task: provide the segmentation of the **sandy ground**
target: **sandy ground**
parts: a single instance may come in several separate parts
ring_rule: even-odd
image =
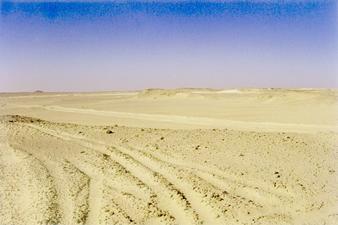
[[[139,92],[67,93],[21,93],[0,95],[0,225],[28,224],[185,224],[281,224],[334,225],[338,223],[338,90],[305,90],[259,89],[228,90],[183,89],[179,90],[147,90]]]

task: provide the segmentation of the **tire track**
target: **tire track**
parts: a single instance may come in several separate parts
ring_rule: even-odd
[[[86,222],[86,224],[102,224],[101,217],[101,213],[102,209],[101,205],[102,199],[102,188],[104,180],[104,173],[106,172],[106,168],[101,167],[97,168],[95,166],[95,159],[99,158],[96,156],[93,162],[89,163],[90,164],[82,163],[86,160],[75,160],[70,158],[68,162],[88,177],[89,177],[89,194],[87,206],[89,207],[86,214],[78,216],[77,221],[75,218],[71,218],[72,214],[70,208],[64,208],[62,211],[62,220],[61,224],[73,224]],[[54,166],[49,169],[55,172],[53,173],[59,173],[55,176],[60,178],[60,169]],[[67,202],[71,204],[68,198],[62,198],[60,201],[62,204],[68,206]],[[49,133],[46,137],[51,138],[55,140],[60,141],[62,137],[56,137]],[[59,190],[59,193],[63,193],[69,191],[63,188],[62,190]],[[117,165],[115,161],[114,163],[115,167]],[[115,171],[115,176],[117,175],[117,171]],[[118,171],[122,171],[120,167]],[[77,210],[81,212],[81,208]],[[105,160],[107,158],[101,157]],[[140,183],[137,184],[141,187]],[[45,135],[47,133],[41,133]],[[24,143],[20,144],[24,146]],[[122,217],[120,215],[120,220]]]
[[[56,185],[59,198],[59,204],[62,208],[61,224],[84,224],[88,216],[88,206],[89,184],[89,177],[73,165],[67,161],[63,162],[51,161],[43,160],[51,172],[55,180]],[[67,182],[72,179],[72,182]]]
[[[166,167],[167,170],[176,171],[175,177],[184,177],[187,179],[181,179],[175,182],[175,178],[166,172],[166,170],[161,170],[160,173],[165,174],[165,178],[177,186],[185,193],[189,193],[188,200],[199,198],[199,201],[192,202],[192,207],[196,209],[201,217],[205,221],[213,221],[214,224],[216,220],[223,222],[224,220],[221,215],[224,216],[224,212],[228,211],[229,206],[231,211],[235,205],[244,205],[251,209],[264,207],[262,205],[267,205],[265,199],[273,198],[270,204],[275,205],[280,203],[280,195],[275,194],[263,189],[263,191],[257,188],[251,187],[246,183],[236,180],[231,180],[227,177],[225,178],[223,173],[219,171],[215,172],[222,175],[222,177],[204,168],[197,168],[190,165],[184,165],[184,169],[189,168],[191,172],[187,173],[181,170],[181,171],[174,167],[172,163],[165,161],[143,151],[133,149],[130,151],[121,146],[119,146],[119,150],[129,156],[132,156],[134,160],[138,161],[149,166],[152,160],[157,162],[150,169],[155,171],[157,168]],[[224,191],[227,187],[229,180],[238,188],[238,187],[243,190],[236,194],[231,194]],[[264,198],[251,198],[258,195],[257,192],[260,196],[263,192]],[[181,185],[181,183],[187,183],[191,186],[187,188]],[[250,192],[254,192],[252,194],[242,191],[248,188],[250,188]],[[85,139],[88,142],[95,145],[95,141]],[[232,203],[224,207],[225,202]],[[219,200],[224,201],[220,206]],[[140,155],[134,154],[138,151]],[[182,168],[183,164],[177,166]],[[216,190],[223,190],[223,191],[220,192]],[[207,205],[203,203],[207,201]],[[144,163],[144,160],[149,161]],[[212,206],[208,207],[210,203]],[[201,169],[204,172],[200,172]],[[226,179],[228,182],[224,182]]]
[[[48,171],[53,181],[56,192],[58,197],[57,200],[59,209],[60,219],[59,224],[83,224],[87,218],[88,212],[88,205],[87,201],[88,195],[88,188],[84,187],[89,184],[86,179],[88,177],[76,168],[69,164],[61,158],[52,159],[46,155],[35,152],[29,149],[30,146],[25,141],[25,139],[21,139],[19,135],[15,133],[15,136],[11,135],[9,137],[10,144],[23,151],[30,155],[34,156],[39,162],[43,164]],[[72,175],[79,172],[80,176],[85,180],[75,182],[75,180],[71,183],[67,183],[67,179],[74,179]]]
[[[179,166],[176,167],[171,164],[161,160],[149,153],[138,150],[134,148],[130,148],[129,147],[123,149],[136,158],[141,161],[147,161],[147,165],[152,164],[158,168],[164,168],[162,173],[166,175],[167,179],[175,179],[182,184],[189,187],[185,192],[194,193],[187,197],[193,198],[192,197],[198,198],[201,206],[200,209],[204,211],[200,214],[208,212],[209,217],[206,218],[206,223],[218,224],[224,224],[225,220],[228,223],[239,223],[234,219],[233,215],[246,214],[254,211],[258,214],[261,214],[265,211],[261,208],[266,205],[265,202],[257,202],[253,200],[250,195],[242,195],[242,193],[238,194],[238,192],[230,191],[229,185],[222,180],[217,180],[218,183],[212,182],[209,178],[217,179],[212,175],[205,173],[208,176],[200,176],[200,171],[193,168],[183,168]],[[184,189],[181,184],[179,188]],[[220,181],[222,185],[218,185]],[[276,204],[281,202],[273,202]],[[170,171],[170,175],[169,173],[165,171]],[[249,221],[243,221],[244,223]]]
[[[122,209],[119,204],[116,203],[116,198],[115,194],[120,193],[118,192],[114,192],[110,191],[114,188],[108,187],[110,186],[105,185],[103,193],[104,198],[103,207],[102,207],[104,215],[105,220],[105,224],[114,224],[119,223],[131,225],[136,225],[135,221],[131,218],[130,214],[127,213],[126,210]]]
[[[87,201],[85,205],[79,205],[79,208],[75,208],[76,211],[81,213],[79,214],[73,215],[74,211],[68,206],[70,205],[74,205],[73,199],[64,194],[70,191],[68,187],[64,187],[60,182],[56,182],[58,186],[59,199],[59,203],[62,209],[61,214],[61,219],[60,224],[84,224],[82,223],[91,224],[101,224],[100,217],[102,206],[101,208],[102,196],[102,184],[104,179],[102,173],[101,168],[90,167],[90,165],[88,170],[88,165],[83,164],[83,161],[73,163],[77,160],[70,159],[66,161],[83,174],[87,176],[89,179],[88,185],[89,193],[85,194],[86,199]],[[49,170],[53,172],[53,176],[55,181],[59,181],[61,176],[59,175],[63,174],[62,168],[58,168],[61,164],[55,161],[49,162],[47,158],[39,155],[39,160],[44,161],[47,165]],[[47,138],[52,138],[58,141],[62,140],[61,137],[56,137],[51,134],[47,134]],[[16,144],[19,146],[25,146],[25,142]],[[77,190],[79,195],[83,194],[81,190]]]
[[[113,202],[121,208],[121,210],[126,212],[126,215],[132,215],[133,218],[129,217],[129,223],[131,219],[137,224],[148,224],[148,221],[156,219],[156,223],[151,224],[175,224],[175,218],[171,216],[168,212],[160,209],[158,206],[157,194],[153,194],[150,198],[150,200],[145,202],[144,200],[137,197],[129,193],[121,191],[109,185],[105,190],[107,191],[107,198],[113,198]],[[134,213],[138,211],[140,213]]]
[[[199,218],[198,214],[191,208],[190,202],[187,201],[186,197],[169,182],[161,175],[152,171],[151,169],[141,163],[137,162],[132,158],[122,153],[111,155],[111,152],[106,150],[106,147],[99,145],[102,143],[97,143],[94,145],[83,140],[80,141],[70,135],[64,135],[64,132],[60,134],[50,129],[43,128],[31,124],[27,124],[28,127],[34,128],[40,131],[64,140],[69,141],[75,142],[80,145],[84,147],[93,149],[103,154],[109,155],[118,163],[128,170],[132,174],[146,184],[153,190],[158,194],[159,202],[161,202],[160,207],[165,209],[172,215],[174,216],[179,224],[198,224],[202,222]]]
[[[254,192],[260,191],[259,192],[266,195],[270,198],[270,197],[277,199],[282,199],[283,201],[290,202],[293,198],[293,194],[288,192],[288,193],[281,191],[275,190],[271,188],[267,187],[267,185],[257,180],[253,181],[244,180],[234,176],[230,174],[227,174],[223,171],[217,168],[212,167],[208,167],[190,162],[188,163],[177,158],[173,159],[167,157],[157,152],[152,152],[148,150],[144,149],[141,150],[137,148],[131,146],[127,146],[127,148],[130,147],[140,152],[148,154],[149,156],[157,159],[158,160],[175,166],[181,168],[189,169],[200,175],[203,174],[203,177],[207,182],[214,183],[213,181],[217,180],[217,186],[222,187],[226,186],[230,184],[233,186],[240,187],[240,186],[244,187],[249,188]],[[222,185],[218,184],[222,183]]]
[[[120,164],[113,160],[105,153],[109,153],[103,149],[99,149],[95,148],[92,144],[82,142],[70,137],[65,137],[50,129],[43,128],[29,124],[25,124],[25,126],[32,128],[37,131],[41,132],[41,134],[51,136],[49,137],[54,138],[57,140],[74,142],[78,147],[76,147],[80,154],[76,154],[65,160],[69,162],[86,175],[91,174],[89,177],[94,177],[97,175],[109,178],[113,177],[115,182],[113,184],[111,179],[110,184],[116,186],[121,190],[127,190],[138,195],[140,188],[146,195],[151,196],[153,193],[148,186],[139,179],[131,174],[128,170]],[[144,197],[139,195],[139,197],[143,197],[144,200],[147,200]],[[91,169],[86,169],[87,166]],[[91,172],[94,171],[95,173]]]
[[[191,207],[191,203],[189,202],[184,194],[174,186],[174,184],[169,181],[161,174],[152,170],[148,167],[130,157],[130,156],[119,151],[114,152],[114,159],[123,165],[130,171],[150,186],[154,190],[159,193],[158,198],[161,203],[162,207],[165,207],[165,203],[169,205],[168,211],[172,213],[178,220],[179,223],[190,224],[201,223],[199,216]],[[175,208],[180,207],[180,212]]]
[[[141,150],[128,146],[115,145],[107,150],[107,145],[102,142],[70,134],[66,132],[59,132],[54,130],[33,125],[28,126],[63,140],[73,142],[83,147],[91,150],[106,157],[109,156],[109,160],[121,166],[127,171],[150,187],[156,193],[161,193],[158,200],[160,202],[166,202],[169,198],[172,203],[176,201],[173,205],[168,204],[159,206],[160,208],[167,207],[168,212],[175,216],[176,220],[191,224],[198,223],[216,223],[223,224],[225,220],[232,223],[234,218],[225,215],[229,211],[236,214],[244,212],[236,210],[236,205],[252,210],[262,209],[262,205],[268,205],[265,199],[272,197],[270,203],[275,205],[279,203],[281,195],[270,192],[263,187],[261,191],[256,185],[255,191],[247,182],[243,182],[239,179],[233,179],[220,170],[182,162],[175,162],[171,159],[162,157],[158,154],[155,156],[146,150]],[[229,182],[238,189],[233,193],[228,193]],[[263,194],[263,199],[256,198],[251,199],[257,193]],[[163,200],[163,193],[169,194]],[[179,211],[175,209],[179,204],[181,208]],[[194,218],[190,221],[183,218]],[[185,216],[182,212],[190,214]],[[242,191],[249,188],[249,191]]]
[[[134,160],[146,165],[153,171],[160,174],[171,183],[184,193],[189,201],[200,217],[206,224],[220,224],[224,223],[225,218],[221,218],[222,212],[220,211],[221,207],[215,204],[211,205],[212,200],[206,198],[206,193],[211,192],[216,192],[216,190],[210,190],[211,188],[204,182],[198,179],[195,175],[188,171],[180,169],[175,168],[170,165],[164,163],[136,150],[130,150],[120,147],[117,150],[116,146],[109,149],[112,151],[119,151],[126,155],[133,158]],[[217,194],[222,196],[222,191]],[[202,190],[204,188],[196,188],[199,186],[205,188]],[[227,198],[227,195],[222,197]]]
[[[102,178],[95,178],[94,180],[93,176],[90,180],[89,187],[89,196],[88,200],[89,206],[88,219],[87,217],[86,224],[89,225],[99,225],[101,224],[100,217],[102,207],[101,206],[102,198],[103,186],[103,182]]]
[[[205,174],[206,173],[215,178],[226,183],[231,183],[237,186],[241,186],[249,188],[254,192],[257,192],[257,190],[262,193],[272,197],[282,199],[289,202],[293,200],[293,194],[288,192],[288,193],[270,188],[264,183],[260,183],[257,179],[255,182],[251,181],[243,180],[239,178],[226,173],[222,171],[217,168],[209,167],[205,167],[202,165],[192,163],[188,163],[175,158],[175,160],[162,155],[158,153],[151,152],[145,149],[140,150],[134,147],[132,147],[141,152],[143,152],[151,155],[151,157],[157,158],[157,160],[174,165],[178,167],[191,169],[195,171],[200,171]],[[93,140],[79,136],[73,135],[66,132],[62,132],[62,136],[59,136],[61,138],[65,137],[69,140],[73,140],[80,141],[81,145],[85,144],[89,148],[100,146],[102,147],[102,151],[106,151],[106,143],[95,140]],[[113,145],[116,147],[122,147],[124,146]],[[30,123],[26,125],[32,126]],[[56,133],[55,136],[60,135]],[[126,147],[131,147],[130,145]]]
[[[106,204],[104,204],[106,197],[103,196],[106,190],[106,183],[109,183],[109,180],[105,178],[104,173],[101,169],[89,164],[81,162],[77,162],[76,160],[71,163],[84,173],[90,178],[89,182],[88,211],[88,215],[85,224],[90,225],[95,225],[106,224],[105,222],[106,220],[104,210]],[[128,217],[130,217],[120,210],[118,206],[111,204],[110,210],[114,211],[114,215],[120,219],[117,221],[129,221]],[[111,203],[114,201],[112,200],[109,202]]]
[[[120,146],[118,148],[110,149],[109,155],[113,154],[114,160],[126,167],[134,164],[134,167],[142,168],[132,172],[132,167],[126,168],[134,174],[140,172],[145,167],[147,169],[137,176],[142,176],[149,171],[154,174],[150,176],[157,177],[157,182],[161,182],[164,186],[172,188],[168,191],[175,194],[176,198],[187,202],[186,207],[195,209],[197,213],[195,217],[209,224],[218,221],[219,225],[225,221],[224,212],[228,211],[228,207],[235,205],[240,201],[240,203],[246,200],[240,196],[232,196],[231,200],[226,191],[220,191],[208,182],[202,179],[192,172],[186,173],[187,171],[181,169],[179,170],[174,167],[170,163],[162,161],[146,153],[137,151],[138,150],[130,151]],[[77,142],[81,145],[102,152],[103,154],[107,154],[106,146],[99,142],[82,138],[78,138],[65,132],[56,135],[61,138],[65,135],[67,140],[72,140]],[[254,205],[253,201],[247,200],[248,203]],[[170,174],[168,171],[174,171],[175,175]],[[47,130],[50,134],[55,131]],[[139,156],[135,153],[139,152]],[[180,180],[176,178],[180,176]],[[224,204],[227,202],[232,204]],[[219,203],[223,200],[222,204]],[[125,162],[122,160],[128,160]]]
[[[38,217],[32,218],[28,215],[27,218],[23,214],[23,225],[29,220],[34,220],[29,223],[44,224],[55,224],[60,223],[62,208],[60,208],[58,195],[57,188],[55,184],[55,180],[46,165],[38,158],[26,151],[20,146],[14,143],[13,145],[9,140],[8,147],[14,153],[15,157],[20,157],[22,161],[19,165],[23,164],[25,169],[21,171],[28,177],[24,179],[27,183],[23,183],[24,185],[24,189],[17,193],[23,197],[25,201],[24,205],[20,206],[21,209],[30,212],[38,210]],[[43,201],[40,200],[41,196],[44,196]],[[24,214],[28,214],[25,211]],[[32,207],[34,208],[27,208]]]

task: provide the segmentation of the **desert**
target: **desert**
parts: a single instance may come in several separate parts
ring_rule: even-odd
[[[220,224],[228,225],[243,224],[281,224],[334,225],[338,223],[338,91],[334,89],[230,89],[224,90],[188,89],[149,89],[141,91],[119,92],[68,93],[37,92],[27,93],[0,93],[0,225],[25,224],[86,224],[90,225],[109,224]]]

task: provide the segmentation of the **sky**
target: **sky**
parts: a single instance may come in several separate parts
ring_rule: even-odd
[[[137,90],[147,88],[179,88],[183,87],[232,88],[252,87],[257,88],[272,87],[295,88],[338,88],[338,15],[337,1],[276,1],[272,0],[266,1],[168,1],[78,1],[28,1],[24,0],[12,1],[0,0],[0,92],[27,91],[41,90],[46,91],[88,91]]]

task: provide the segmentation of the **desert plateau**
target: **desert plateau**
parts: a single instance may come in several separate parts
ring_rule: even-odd
[[[203,89],[148,89],[143,91],[80,93],[53,93],[49,92],[21,93],[0,93],[0,225],[66,224],[106,225],[115,224],[172,224],[187,225],[192,224],[255,225],[337,225],[338,219],[338,91],[334,89],[231,89],[225,90]]]

